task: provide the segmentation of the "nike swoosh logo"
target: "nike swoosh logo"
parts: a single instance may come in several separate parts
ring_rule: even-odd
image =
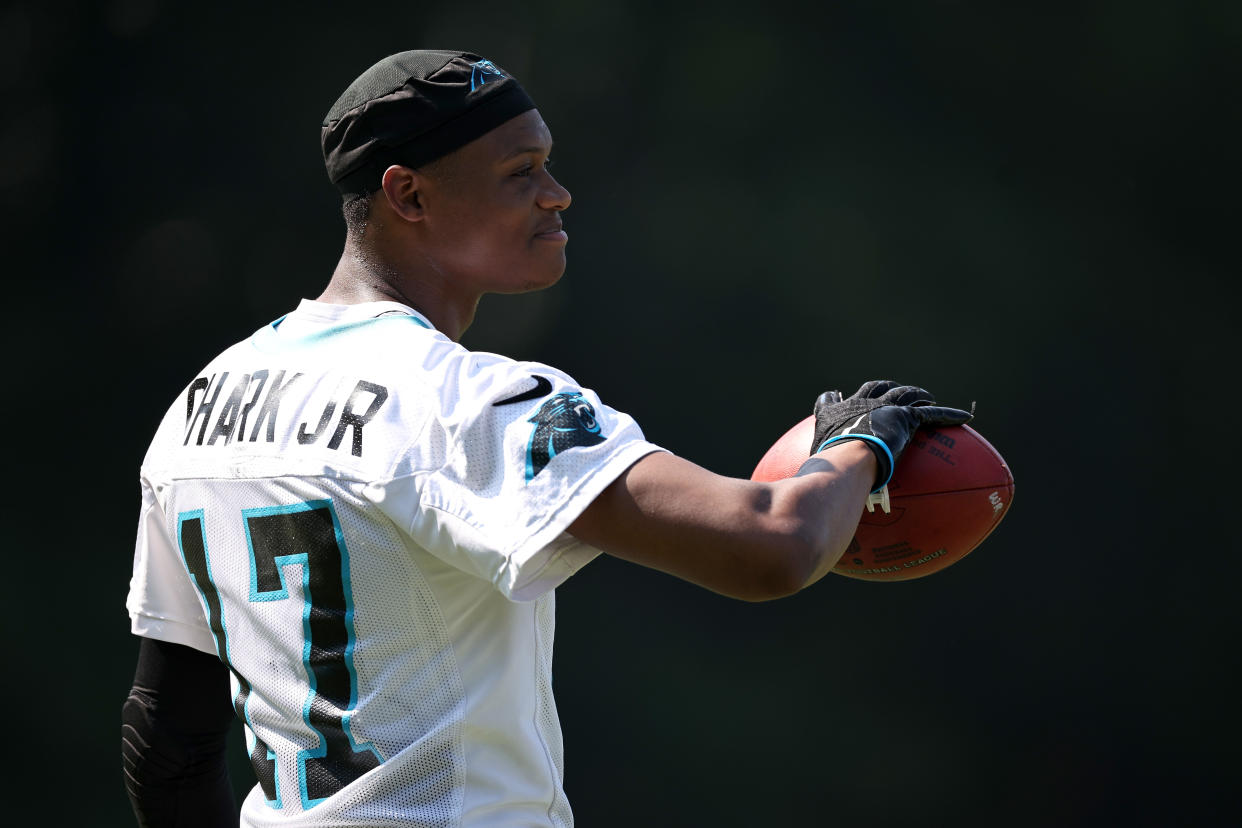
[[[552,384],[545,376],[531,374],[537,383],[533,388],[511,397],[493,403],[493,406],[500,406],[522,402],[541,398],[547,396],[552,390]]]
[[[863,419],[868,415],[863,414],[852,424],[846,428],[841,432],[841,435],[845,435],[852,434],[854,429],[858,427]]]

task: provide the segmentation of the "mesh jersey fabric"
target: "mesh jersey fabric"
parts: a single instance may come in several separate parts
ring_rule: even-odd
[[[128,605],[133,632],[218,654],[230,667],[235,708],[246,725],[247,746],[260,781],[241,806],[244,826],[567,826],[574,820],[563,790],[562,738],[551,687],[555,587],[599,554],[564,530],[619,473],[658,447],[646,441],[636,423],[552,367],[468,351],[439,333],[415,310],[389,301],[340,307],[304,300],[297,310],[223,353],[205,367],[165,415],[141,467],[142,502]]]

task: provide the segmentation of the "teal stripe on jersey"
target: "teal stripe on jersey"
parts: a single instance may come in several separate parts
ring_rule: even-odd
[[[261,352],[274,354],[285,353],[297,350],[320,347],[328,344],[339,345],[342,339],[360,332],[365,329],[369,332],[376,323],[395,321],[402,323],[411,323],[428,330],[435,330],[419,317],[408,315],[383,315],[376,317],[334,325],[304,336],[292,337],[282,334],[278,327],[285,317],[263,327],[251,337],[251,345]]]

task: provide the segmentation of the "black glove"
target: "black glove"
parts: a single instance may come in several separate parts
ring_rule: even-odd
[[[820,395],[814,406],[816,425],[811,451],[813,455],[832,443],[847,440],[864,440],[876,455],[878,466],[875,491],[882,489],[888,482],[899,457],[917,428],[924,426],[964,424],[972,419],[972,413],[963,410],[936,406],[934,397],[924,389],[913,386],[902,386],[890,381],[873,381],[864,384],[854,395],[843,400],[839,392],[831,391]]]

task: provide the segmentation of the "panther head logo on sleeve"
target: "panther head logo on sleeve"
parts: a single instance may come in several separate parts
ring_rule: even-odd
[[[551,459],[565,450],[577,446],[588,446],[600,443],[605,439],[593,407],[579,392],[563,392],[550,397],[528,421],[536,425],[528,444],[525,477],[528,482],[548,465]]]

